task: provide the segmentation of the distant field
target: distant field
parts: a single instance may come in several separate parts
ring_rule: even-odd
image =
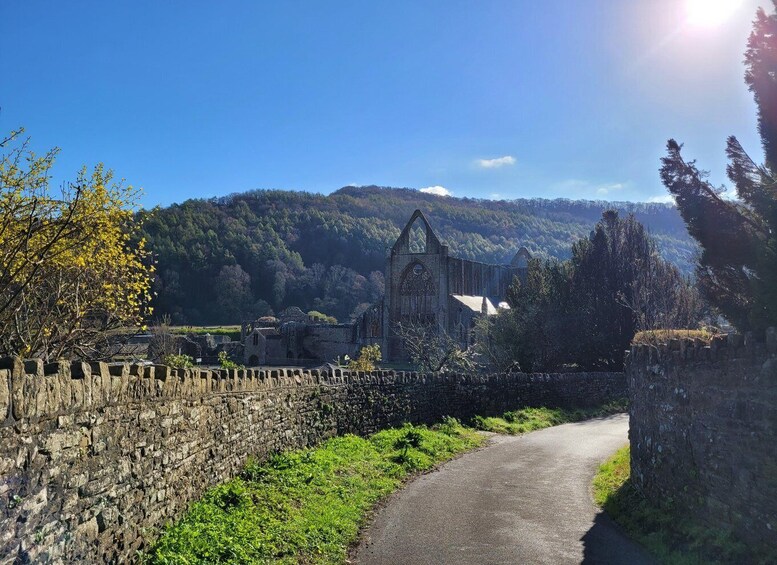
[[[170,331],[175,334],[188,334],[203,335],[207,334],[216,335],[228,335],[232,341],[240,341],[241,331],[241,325],[221,325],[219,326],[170,326]]]

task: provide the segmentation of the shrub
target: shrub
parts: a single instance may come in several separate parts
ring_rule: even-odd
[[[337,324],[338,322],[337,318],[325,314],[316,310],[312,310],[307,313],[310,318],[315,321],[320,322],[331,324]]]
[[[380,346],[377,344],[361,347],[357,360],[351,359],[346,367],[350,370],[357,371],[373,371],[376,367],[376,363],[382,360]]]
[[[218,358],[221,369],[241,369],[245,368],[244,366],[234,362],[229,357],[226,351],[221,350],[218,354]]]
[[[172,354],[164,357],[163,361],[165,365],[178,368],[192,368],[194,365],[194,361],[192,357],[188,355],[184,354]]]

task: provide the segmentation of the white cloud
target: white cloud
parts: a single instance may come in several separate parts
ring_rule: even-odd
[[[597,188],[596,193],[598,195],[603,196],[607,195],[611,192],[621,190],[626,186],[622,183],[610,183],[612,184],[603,185]]]
[[[497,168],[514,165],[516,163],[516,159],[513,156],[507,155],[506,156],[490,159],[477,159],[476,163],[479,167],[488,169]]]
[[[602,184],[576,178],[570,178],[551,185],[550,189],[554,192],[561,193],[562,196],[567,196],[571,198],[597,198],[601,199],[624,198],[625,194],[633,193],[633,184],[629,181],[606,183]]]
[[[504,199],[502,194],[500,193],[493,193],[489,194],[489,199],[494,200],[502,200]]]
[[[648,199],[648,202],[655,203],[674,203],[674,197],[670,194],[662,194],[664,195],[653,196]]]
[[[419,189],[423,193],[431,194],[439,196],[452,196],[452,192],[443,186],[436,185]]]

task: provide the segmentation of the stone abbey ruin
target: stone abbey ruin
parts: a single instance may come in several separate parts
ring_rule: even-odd
[[[421,211],[416,210],[392,247],[386,261],[385,273],[386,289],[384,297],[365,312],[352,324],[326,324],[312,322],[300,311],[283,315],[280,322],[270,323],[262,319],[243,325],[242,338],[244,363],[249,366],[330,362],[339,357],[354,356],[362,345],[380,344],[383,359],[389,362],[402,361],[406,358],[400,338],[396,334],[397,324],[415,323],[435,326],[456,339],[464,349],[473,342],[476,318],[495,314],[498,308],[506,308],[507,291],[515,276],[524,277],[530,255],[525,247],[519,249],[509,265],[493,265],[449,256],[448,246],[442,243]]]

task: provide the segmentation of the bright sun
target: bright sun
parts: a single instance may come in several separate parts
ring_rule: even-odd
[[[736,10],[742,4],[742,0],[686,0],[686,7],[687,19],[690,24],[696,26],[709,28],[718,26],[724,23]]]

